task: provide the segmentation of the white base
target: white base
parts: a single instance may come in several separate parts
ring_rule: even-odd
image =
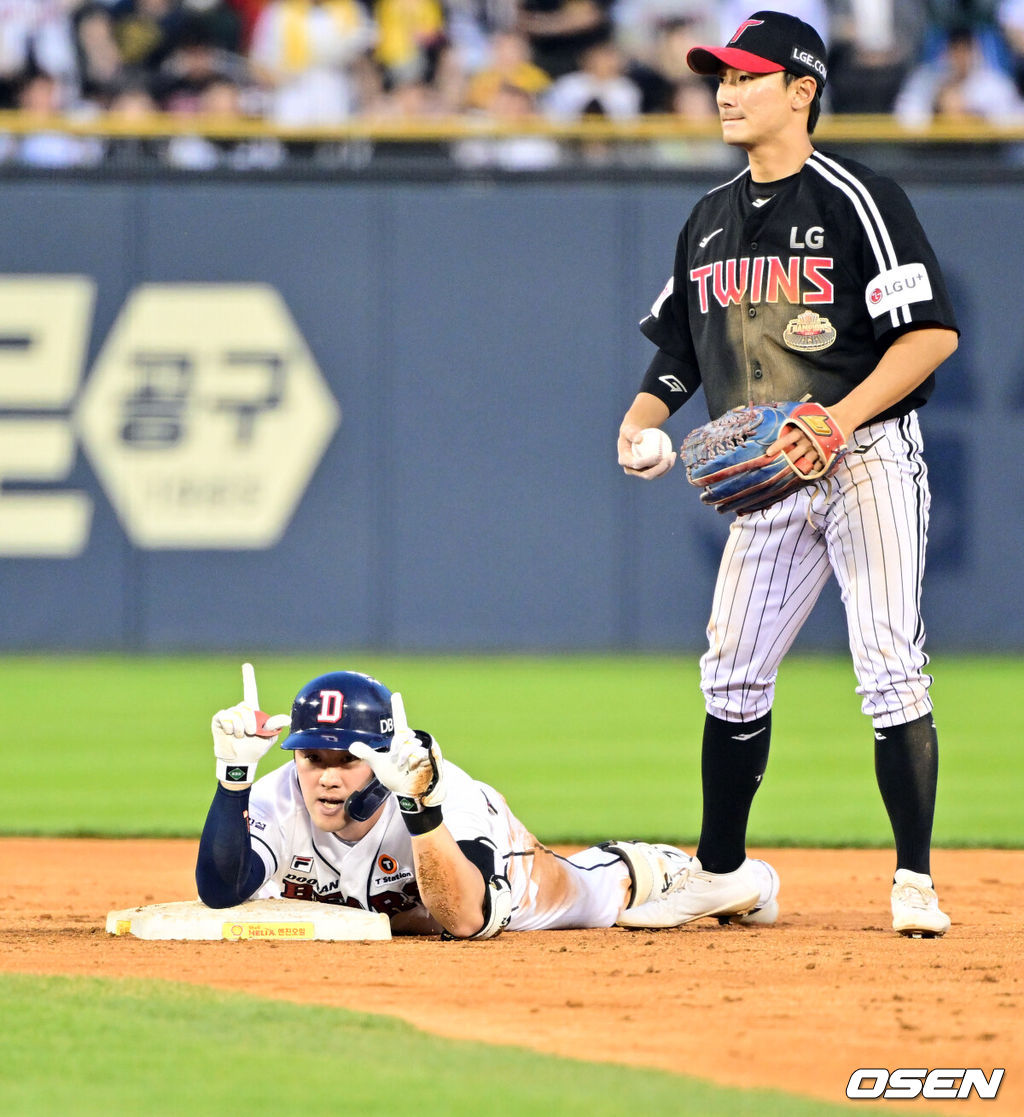
[[[351,908],[299,900],[252,900],[233,907],[214,910],[197,900],[161,904],[108,912],[105,931],[114,935],[127,935],[150,940],[226,940],[233,941],[258,939],[271,941],[354,940],[391,940],[390,924],[387,915]]]

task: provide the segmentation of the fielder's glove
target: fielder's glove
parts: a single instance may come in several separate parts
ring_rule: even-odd
[[[808,483],[828,477],[834,472],[847,449],[843,434],[826,409],[817,403],[792,401],[766,405],[750,405],[733,409],[714,421],[692,431],[683,442],[680,452],[689,482],[701,489],[700,500],[722,512],[746,513],[766,508]],[[797,428],[810,440],[818,455],[816,460],[810,462],[807,457],[793,458],[784,451],[768,456],[768,449],[791,428]]]
[[[283,714],[270,717],[259,709],[259,702],[253,665],[246,663],[242,665],[243,689],[243,702],[214,714],[211,724],[216,762],[217,778],[229,785],[246,785],[253,782],[258,762],[275,743],[281,730],[290,724],[290,715]]]
[[[442,823],[441,804],[445,798],[444,763],[439,746],[429,733],[410,729],[406,720],[403,702],[400,693],[393,693],[392,698],[395,732],[387,751],[377,751],[360,741],[349,746],[349,753],[368,763],[379,781],[394,792],[408,830],[413,835],[428,833]]]

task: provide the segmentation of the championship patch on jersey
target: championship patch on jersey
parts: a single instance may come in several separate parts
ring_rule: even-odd
[[[812,352],[826,349],[835,342],[838,333],[829,320],[813,311],[806,310],[788,322],[783,335],[784,344],[792,350],[802,352]]]
[[[929,301],[933,297],[929,275],[921,263],[912,263],[882,272],[870,281],[865,291],[866,304],[872,319],[915,302]]]

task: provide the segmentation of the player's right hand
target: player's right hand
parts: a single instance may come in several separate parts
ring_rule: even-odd
[[[349,752],[369,764],[377,778],[397,795],[402,812],[417,813],[430,808],[439,807],[445,797],[444,764],[440,748],[432,736],[424,731],[414,731],[408,726],[401,694],[395,691],[392,696],[392,707],[394,719],[394,735],[387,751],[376,751],[360,741],[349,745]]]
[[[258,762],[275,743],[281,731],[290,724],[290,715],[282,714],[269,717],[260,709],[253,665],[246,663],[242,665],[243,699],[241,703],[213,714],[211,725],[216,761],[217,777],[228,786],[243,786],[253,782]]]
[[[671,450],[671,444],[666,442],[667,448],[653,443],[653,431],[644,429],[634,424],[624,423],[620,430],[618,442],[618,462],[626,474],[649,480],[663,475],[673,467],[677,456],[676,452]],[[651,436],[645,441],[645,434]]]

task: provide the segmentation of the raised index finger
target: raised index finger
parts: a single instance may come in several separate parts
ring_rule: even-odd
[[[404,700],[399,692],[392,692],[392,705],[394,728],[396,737],[400,732],[406,731],[409,728],[404,705]]]
[[[252,709],[256,710],[260,709],[254,668],[251,663],[243,663],[242,668],[243,696],[243,703]]]

